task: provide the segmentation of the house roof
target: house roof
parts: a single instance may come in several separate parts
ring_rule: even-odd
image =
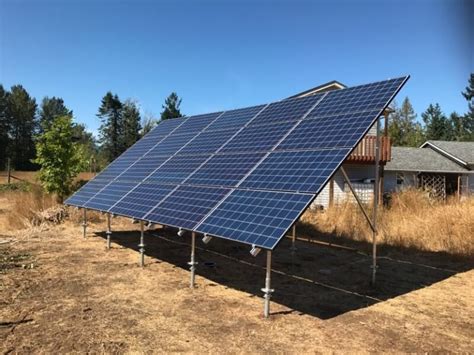
[[[429,147],[438,151],[442,154],[455,159],[460,160],[460,163],[464,165],[474,165],[474,142],[463,142],[443,141],[431,140],[424,143],[421,148]]]
[[[291,96],[286,99],[288,99],[308,96],[323,92],[347,88],[347,86],[335,80],[331,81],[323,84],[304,91]]]
[[[392,147],[392,157],[390,162],[385,165],[385,170],[390,171],[405,171],[422,172],[445,173],[471,173],[468,169],[464,168],[450,159],[431,149],[404,147]]]

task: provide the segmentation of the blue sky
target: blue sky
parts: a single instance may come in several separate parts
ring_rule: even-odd
[[[408,1],[236,1],[44,1],[0,0],[0,83],[7,87],[20,82],[38,101],[44,96],[61,96],[78,120],[95,132],[100,124],[95,115],[103,95],[109,89],[123,98],[138,100],[142,111],[159,115],[163,101],[172,90],[183,98],[182,112],[192,114],[241,107],[277,100],[325,82],[336,79],[350,86],[407,74],[413,76],[398,97],[399,102],[408,94],[418,115],[432,102],[439,102],[446,113],[453,111],[465,112],[467,105],[460,93],[466,85],[469,73],[474,71],[473,45],[474,1],[412,0]]]

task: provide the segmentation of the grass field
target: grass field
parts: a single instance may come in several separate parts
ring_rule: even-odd
[[[31,183],[38,184],[38,172],[34,171],[12,171],[11,173],[12,179],[11,177],[11,182],[15,182],[24,181]],[[83,172],[78,175],[77,180],[90,180],[96,173]],[[7,184],[7,171],[0,171],[0,184]]]
[[[292,255],[289,240],[284,240],[274,253],[272,315],[268,321],[262,318],[262,301],[260,288],[264,286],[264,256],[250,257],[247,246],[215,239],[209,244],[198,243],[197,289],[189,290],[189,271],[190,235],[178,238],[174,229],[158,229],[146,233],[146,268],[140,269],[137,264],[139,235],[136,225],[123,218],[113,218],[112,250],[105,250],[105,220],[99,213],[89,213],[91,221],[86,239],[82,238],[80,214],[72,209],[70,217],[62,224],[28,223],[28,203],[35,209],[45,209],[53,203],[39,192],[12,192],[0,194],[0,348],[3,353],[16,352],[81,352],[106,353],[185,352],[242,353],[287,352],[297,353],[318,352],[474,352],[474,276],[472,255],[454,252],[443,243],[420,248],[417,244],[396,242],[392,239],[383,239],[379,256],[378,281],[376,287],[369,286],[370,246],[360,225],[354,219],[352,230],[340,223],[329,230],[330,220],[336,218],[329,213],[307,216],[298,226],[297,252]],[[433,218],[439,218],[439,212],[432,212]],[[445,212],[454,207],[445,204]],[[23,225],[14,224],[23,217]]]

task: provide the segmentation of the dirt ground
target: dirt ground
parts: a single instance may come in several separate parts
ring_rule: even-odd
[[[3,353],[130,352],[193,352],[230,353],[355,351],[428,352],[474,352],[474,273],[472,260],[455,259],[449,255],[381,247],[377,287],[369,286],[370,245],[343,240],[344,248],[326,245],[332,242],[331,237],[322,235],[300,236],[295,254],[290,252],[291,240],[286,240],[273,252],[272,285],[275,289],[269,319],[262,319],[263,304],[260,290],[264,285],[264,252],[255,258],[250,256],[248,247],[214,238],[207,246],[197,239],[197,288],[189,289],[189,272],[190,236],[178,237],[175,230],[158,228],[146,233],[146,267],[138,267],[138,226],[125,219],[113,219],[112,249],[106,250],[104,223],[89,224],[87,239],[82,239],[82,226],[68,222],[58,226],[41,227],[25,232],[10,232],[1,221],[9,202],[0,198],[0,349]]]

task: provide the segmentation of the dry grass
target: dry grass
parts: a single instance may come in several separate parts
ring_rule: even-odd
[[[12,171],[11,173],[12,177],[11,182],[26,181],[34,184],[38,184],[38,171]],[[95,175],[94,173],[86,172],[82,172],[76,177],[76,181],[83,180],[88,180],[92,179]],[[0,171],[0,184],[4,184],[7,183],[7,171]]]
[[[380,210],[378,221],[379,227],[378,239],[380,243],[398,247],[413,248],[426,251],[442,251],[457,255],[466,256],[474,255],[474,196],[460,202],[455,199],[451,199],[446,202],[442,202],[430,200],[425,193],[415,190],[408,190],[398,194],[394,194],[389,207],[385,207]],[[302,221],[313,225],[321,232],[356,240],[371,241],[370,229],[357,205],[347,202],[329,209],[323,213],[317,213],[313,211],[309,211],[303,215]],[[368,208],[370,214],[372,209]]]

